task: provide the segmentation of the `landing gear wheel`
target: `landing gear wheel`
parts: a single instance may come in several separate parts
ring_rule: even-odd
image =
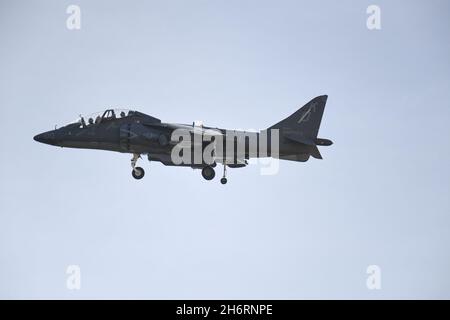
[[[202,175],[205,180],[212,180],[215,176],[215,171],[211,166],[207,166],[202,169]]]
[[[220,181],[221,183],[221,184],[225,185],[227,182],[226,174],[226,170],[227,166],[225,161],[223,164],[223,170],[224,168],[223,175],[223,176]]]
[[[133,171],[132,169],[132,175],[135,179],[139,179],[138,180],[143,178],[145,174],[145,172],[143,168],[139,167],[135,167]]]

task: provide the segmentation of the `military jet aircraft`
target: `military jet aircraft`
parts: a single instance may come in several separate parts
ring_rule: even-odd
[[[132,176],[136,179],[142,179],[145,173],[143,168],[136,166],[137,160],[143,155],[147,155],[149,161],[158,161],[168,166],[184,166],[201,170],[203,178],[211,181],[215,176],[215,167],[217,163],[223,164],[223,176],[221,180],[222,185],[227,183],[226,172],[227,167],[233,168],[246,167],[250,158],[271,157],[286,160],[305,162],[311,156],[317,159],[323,159],[317,146],[328,146],[332,144],[332,140],[317,138],[318,133],[327,98],[324,94],[315,98],[291,115],[283,120],[260,132],[253,132],[238,130],[229,130],[207,127],[195,122],[191,125],[185,124],[164,123],[152,116],[136,111],[109,109],[99,114],[85,117],[80,116],[79,120],[63,127],[36,135],[33,140],[46,144],[63,147],[107,150],[134,154],[131,160]],[[188,155],[187,151],[196,149],[200,151],[200,161],[195,161],[196,152]],[[206,161],[203,156],[208,148],[212,160]],[[178,153],[185,161],[179,161],[174,155],[177,147]],[[184,147],[179,147],[184,140]],[[187,133],[183,136],[178,133]]]

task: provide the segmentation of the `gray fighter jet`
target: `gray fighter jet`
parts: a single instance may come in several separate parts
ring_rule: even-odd
[[[136,166],[137,160],[143,155],[147,155],[149,161],[158,161],[168,166],[184,166],[201,170],[203,178],[211,181],[215,176],[215,168],[217,163],[221,163],[223,167],[222,185],[227,183],[226,172],[227,167],[233,168],[246,167],[250,158],[271,157],[286,160],[305,162],[311,156],[317,159],[323,159],[317,146],[328,146],[332,144],[332,140],[317,138],[318,133],[327,98],[325,94],[315,98],[309,102],[290,116],[265,130],[258,132],[235,130],[230,130],[208,127],[195,122],[191,125],[184,124],[164,123],[156,118],[137,111],[109,109],[100,114],[84,117],[80,116],[79,120],[63,127],[36,135],[33,140],[46,144],[63,147],[107,150],[134,154],[131,160],[132,176],[136,179],[142,179],[145,173],[143,168]]]

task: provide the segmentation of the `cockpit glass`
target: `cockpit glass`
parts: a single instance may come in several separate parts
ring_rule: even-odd
[[[102,121],[120,118],[124,118],[133,115],[134,111],[126,109],[108,109],[106,110],[97,112],[89,114],[84,115],[80,114],[78,118],[67,125],[79,124],[79,127],[89,126],[89,125],[101,123]]]

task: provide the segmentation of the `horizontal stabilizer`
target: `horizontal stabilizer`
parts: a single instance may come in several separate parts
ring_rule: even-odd
[[[334,143],[330,140],[328,139],[319,138],[315,139],[315,141],[316,146],[317,145],[324,146],[329,146],[333,144]]]
[[[291,133],[283,133],[283,136],[292,141],[301,143],[306,145],[315,146],[316,144],[313,140],[309,138],[304,136],[302,133],[298,132],[293,132]]]

